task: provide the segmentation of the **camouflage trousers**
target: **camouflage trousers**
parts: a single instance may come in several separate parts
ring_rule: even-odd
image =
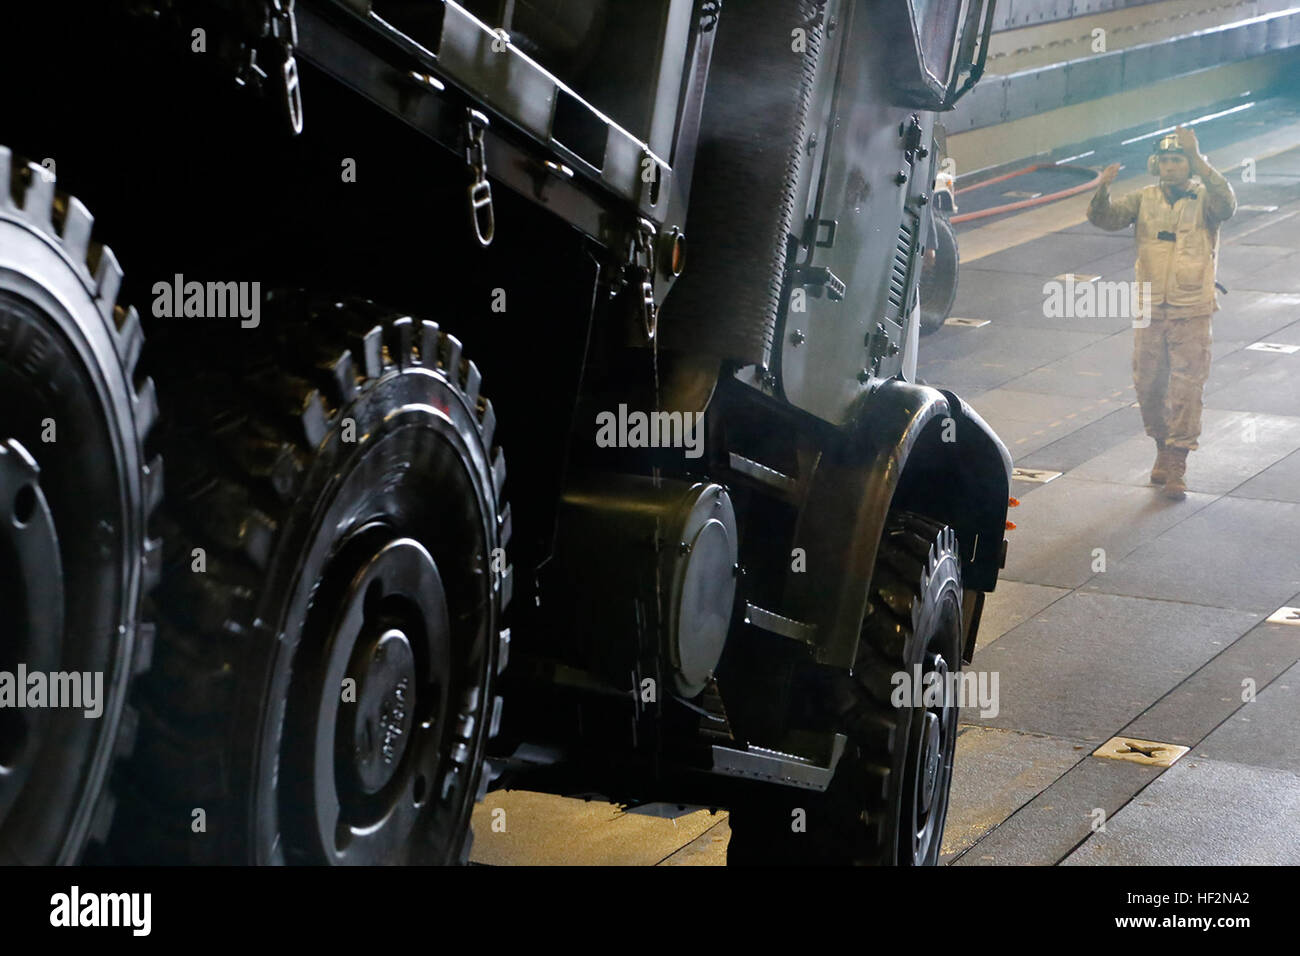
[[[1167,442],[1170,446],[1194,450],[1201,431],[1203,388],[1209,374],[1211,355],[1211,316],[1207,314],[1183,318],[1165,318],[1158,308],[1148,327],[1135,329],[1133,367],[1134,381],[1146,433],[1153,438]]]

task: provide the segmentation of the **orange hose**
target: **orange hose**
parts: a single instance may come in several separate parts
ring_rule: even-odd
[[[1099,184],[1101,175],[1097,172],[1091,181],[1078,184],[1072,187],[1032,198],[950,217],[950,222],[954,224],[989,217],[1032,207],[1072,196],[1091,189]],[[976,189],[1045,168],[1063,169],[1070,168],[1082,169],[1085,167],[1063,166],[1043,163],[1034,165],[956,190],[958,194]]]
[[[996,176],[955,190],[957,194],[975,190],[1041,169],[1050,167],[1055,168],[1054,164],[1040,163]]]

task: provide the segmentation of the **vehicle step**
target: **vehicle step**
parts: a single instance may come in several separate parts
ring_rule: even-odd
[[[794,640],[812,647],[816,647],[816,626],[789,618],[747,602],[745,622],[764,631]]]
[[[732,471],[779,493],[782,497],[794,501],[798,496],[798,483],[796,479],[777,470],[740,455],[734,451],[729,453],[729,466]]]
[[[767,781],[805,789],[825,791],[829,785],[846,743],[846,736],[836,733],[829,765],[824,765],[812,760],[751,744],[745,750],[716,744],[712,747],[713,761],[713,772],[725,775]]]

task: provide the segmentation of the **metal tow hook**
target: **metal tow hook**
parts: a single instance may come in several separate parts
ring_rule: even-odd
[[[304,123],[300,79],[294,51],[298,41],[294,7],[296,0],[272,0],[272,35],[280,41],[283,54],[282,81],[285,106],[292,132],[296,136],[302,132]]]
[[[469,188],[470,210],[471,223],[480,246],[486,248],[493,242],[495,228],[494,211],[490,184],[487,178],[487,168],[484,144],[484,131],[490,124],[488,117],[480,111],[471,108],[467,110],[466,133],[467,140],[466,161],[473,173],[473,181]]]
[[[647,220],[639,219],[635,240],[635,260],[639,262],[638,270],[641,274],[640,286],[643,317],[648,342],[653,343],[657,332],[657,305],[655,301],[654,279],[655,275],[655,226]]]

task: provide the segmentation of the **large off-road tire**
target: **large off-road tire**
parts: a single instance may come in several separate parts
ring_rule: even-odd
[[[142,688],[142,742],[130,770],[137,800],[116,831],[115,845],[134,859],[257,863],[455,863],[468,858],[470,810],[485,788],[484,749],[501,718],[495,680],[509,637],[500,627],[510,588],[503,550],[511,530],[503,501],[504,459],[492,445],[495,411],[479,390],[479,369],[461,357],[461,343],[432,324],[361,302],[317,302],[292,294],[271,297],[255,331],[229,321],[205,330],[190,322],[156,354],[161,392],[176,411],[160,431],[178,463],[164,508],[167,536],[155,672]]]
[[[782,789],[732,810],[728,864],[877,865],[925,865],[937,863],[947,810],[959,711],[947,674],[957,674],[961,666],[961,583],[958,545],[952,529],[911,513],[894,513],[879,547],[854,673],[809,685],[822,695],[835,727],[849,738],[831,785],[824,794]],[[930,673],[937,674],[943,698],[928,705],[909,694],[902,706],[894,706],[895,674],[906,673],[910,688],[921,674],[921,692]]]
[[[0,146],[0,670],[8,677],[10,697],[0,688],[0,863],[67,863],[79,860],[88,844],[106,837],[115,802],[107,786],[113,761],[131,750],[138,720],[127,705],[129,683],[148,664],[154,631],[141,620],[141,602],[156,580],[158,547],[148,536],[148,518],[161,493],[161,464],[145,458],[145,442],[156,416],[152,382],[134,374],[142,342],[137,312],[116,303],[123,275],[111,250],[91,241],[93,219],[79,201],[56,191],[54,177],[40,166],[20,162]],[[67,677],[60,677],[61,697],[32,708],[35,672],[45,675],[48,695],[55,686],[52,674],[89,675],[75,687],[99,699],[76,706]]]
[[[955,303],[958,281],[959,254],[956,233],[949,219],[935,211],[934,215],[937,239],[935,260],[933,264],[923,263],[919,286],[921,324],[920,329],[922,335],[932,334],[939,329],[950,315]]]

